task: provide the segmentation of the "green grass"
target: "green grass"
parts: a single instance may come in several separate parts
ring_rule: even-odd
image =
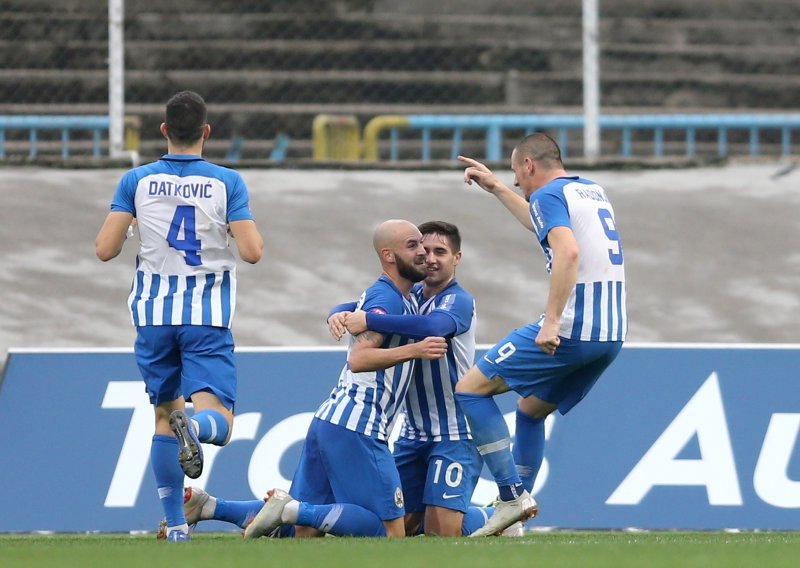
[[[115,534],[71,535],[0,535],[0,566],[109,566],[116,568],[131,566],[154,568],[161,566],[180,568],[265,566],[269,567],[372,568],[445,568],[449,566],[503,568],[548,568],[566,566],[619,567],[756,566],[763,568],[798,566],[800,555],[800,532],[738,533],[698,532],[686,533],[555,532],[530,534],[523,538],[451,539],[422,537],[396,540],[335,538],[307,540],[286,540],[264,539],[244,541],[236,534],[199,533],[187,544],[158,542],[152,535],[133,536]]]

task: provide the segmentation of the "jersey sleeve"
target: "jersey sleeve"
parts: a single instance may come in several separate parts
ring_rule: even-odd
[[[254,218],[249,207],[249,196],[247,188],[241,176],[237,172],[233,172],[231,184],[227,186],[228,194],[227,221],[253,220]]]
[[[564,191],[546,191],[539,195],[533,194],[531,201],[531,218],[536,235],[540,243],[544,243],[547,238],[547,234],[555,227],[567,227],[572,228],[572,224],[569,218],[569,207],[567,207],[567,199],[564,195]]]
[[[371,312],[366,315],[367,328],[383,334],[394,334],[415,339],[422,339],[429,336],[452,337],[457,334],[457,325],[455,321],[443,312],[434,311],[427,315],[391,315]]]
[[[138,180],[132,170],[125,173],[118,184],[110,206],[111,211],[116,211],[127,212],[136,216],[135,201],[135,194]]]
[[[359,307],[362,310],[368,313],[387,314],[402,315],[404,312],[404,306],[401,298],[392,290],[387,287],[376,284],[371,287],[366,291],[363,301]]]
[[[472,323],[474,312],[474,300],[468,293],[451,293],[443,296],[437,303],[436,307],[430,314],[445,314],[453,319],[456,325],[456,332],[452,335],[460,335],[469,329]]]
[[[357,309],[358,303],[356,302],[345,302],[332,307],[327,316],[328,320],[333,314],[341,312],[352,312]]]

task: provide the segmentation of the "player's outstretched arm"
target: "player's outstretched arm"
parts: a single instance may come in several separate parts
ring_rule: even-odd
[[[455,320],[445,313],[434,311],[429,314],[401,315],[373,313],[368,313],[361,310],[357,310],[346,314],[345,325],[350,334],[357,335],[368,329],[386,334],[395,334],[414,339],[422,339],[433,336],[438,337],[452,338],[456,333],[457,327]]]
[[[240,258],[244,261],[253,264],[257,263],[261,259],[264,243],[263,239],[256,226],[254,220],[243,220],[231,221],[229,225],[230,232],[236,241]]]
[[[367,331],[358,335],[348,358],[348,366],[352,372],[365,372],[388,368],[400,363],[419,358],[431,360],[443,357],[447,351],[447,341],[440,337],[430,337],[418,342],[392,348],[381,348],[384,339],[384,335],[371,331]]]
[[[104,262],[112,259],[119,255],[122,249],[125,240],[127,236],[128,229],[131,225],[133,218],[132,213],[121,211],[112,211],[107,216],[96,238],[95,244],[97,257]]]
[[[494,195],[514,216],[518,221],[530,231],[534,230],[530,215],[528,202],[521,196],[500,181],[491,171],[488,167],[474,159],[458,155],[458,159],[468,165],[464,172],[464,181],[469,185],[475,183],[484,190]]]

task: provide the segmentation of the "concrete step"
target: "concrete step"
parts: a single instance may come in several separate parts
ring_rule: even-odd
[[[130,40],[174,41],[179,40],[209,41],[218,40],[262,41],[269,40],[405,40],[457,39],[468,45],[477,39],[492,38],[509,41],[539,40],[563,42],[568,45],[579,45],[581,40],[581,16],[560,15],[478,16],[467,14],[381,13],[346,13],[335,15],[313,12],[300,13],[226,12],[220,10],[164,13],[152,10],[139,12],[129,10],[126,14],[126,38]],[[797,14],[775,19],[760,19],[737,15],[727,9],[710,18],[701,13],[671,18],[656,18],[625,13],[600,18],[600,40],[610,42],[680,45],[799,45],[800,7]],[[46,38],[63,41],[107,38],[107,9],[103,8],[76,12],[16,12],[0,9],[0,25],[4,38],[31,41]]]
[[[435,40],[378,40],[371,42],[356,40],[266,40],[260,41],[222,40],[128,41],[125,46],[128,70],[198,69],[230,69],[233,60],[239,70],[302,71],[462,71],[469,72],[482,71],[495,73],[513,69],[531,71],[580,70],[582,63],[582,46],[538,39],[511,43],[502,40],[480,39],[466,45],[455,39]],[[796,46],[675,46],[601,42],[601,67],[603,72],[651,70],[655,67],[689,75],[699,72],[793,74],[800,72],[800,60]],[[0,40],[0,68],[105,70],[107,66],[107,45],[105,41],[6,41]]]
[[[582,104],[582,79],[579,71],[520,73],[510,82],[506,73],[468,72],[411,72],[377,71],[356,72],[308,71],[279,72],[243,70],[168,70],[157,72],[134,70],[126,73],[126,99],[132,102],[162,103],[178,90],[192,89],[202,93],[212,102],[271,103],[377,104],[381,103],[503,105],[507,103],[517,104],[575,106]],[[795,108],[800,76],[783,74],[744,74],[700,71],[690,75],[661,69],[656,66],[648,72],[606,72],[601,76],[602,104],[614,106],[661,106],[679,109],[687,106],[740,108],[744,107]],[[0,99],[7,103],[47,103],[56,98],[77,103],[97,103],[107,100],[107,73],[103,70],[7,70],[0,70]]]

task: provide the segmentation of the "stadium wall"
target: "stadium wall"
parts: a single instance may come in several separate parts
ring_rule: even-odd
[[[587,399],[566,417],[548,418],[546,460],[535,489],[543,511],[531,526],[604,529],[800,529],[800,450],[798,446],[800,385],[795,378],[800,362],[800,345],[629,344]],[[0,388],[0,470],[0,532],[55,531],[63,532],[155,530],[161,513],[149,464],[152,414],[131,350],[12,350]],[[232,442],[223,449],[208,447],[204,475],[191,483],[230,500],[259,498],[273,486],[288,487],[307,427],[317,405],[327,396],[344,358],[343,348],[283,348],[237,350],[240,380],[236,422]],[[484,478],[473,498],[478,505],[494,498],[495,486]],[[499,402],[513,431],[514,394],[501,396]],[[207,523],[203,529],[230,529],[230,525]]]

